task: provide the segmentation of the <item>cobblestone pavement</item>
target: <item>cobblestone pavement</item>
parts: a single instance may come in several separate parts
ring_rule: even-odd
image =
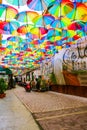
[[[25,108],[25,107],[15,95],[14,96],[13,90],[7,90],[6,95],[6,97],[1,99],[0,100],[0,130],[40,130],[40,129],[36,123],[36,122],[33,118],[31,112],[27,111],[29,110]]]
[[[59,93],[51,92],[52,91],[48,92],[26,92],[24,88],[20,87],[16,88],[14,91],[15,93],[18,97],[19,98],[28,106],[29,110],[33,113],[41,112],[50,111],[63,109],[70,108],[78,107],[87,105],[87,98],[84,98],[72,96]]]
[[[87,98],[84,98],[75,96],[67,95],[59,93],[48,91],[50,92],[29,92],[29,93],[25,91],[25,89],[21,87],[17,87],[14,91],[15,95],[24,103],[31,112],[36,120],[41,126],[43,129],[44,130],[77,130],[87,130]]]

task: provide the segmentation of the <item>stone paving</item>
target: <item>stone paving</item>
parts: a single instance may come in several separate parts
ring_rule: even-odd
[[[24,88],[20,87],[19,87],[15,89],[14,92],[18,98],[26,104],[31,112],[33,113],[42,112],[57,110],[65,109],[70,108],[79,107],[87,105],[87,98],[78,97],[74,96],[67,95],[59,93],[51,92],[52,91],[46,92],[26,92]]]
[[[20,87],[17,87],[14,91],[15,94],[29,110],[30,111],[37,122],[41,127],[44,130],[87,130],[87,98],[84,98],[75,96],[67,95],[59,93],[48,91],[50,92],[31,92],[27,93],[24,88]]]
[[[13,90],[7,90],[6,95],[6,97],[2,99],[0,99],[0,130],[40,130],[40,129],[36,123],[37,122],[33,119],[32,115],[26,107],[22,104],[18,98],[14,95]]]
[[[57,115],[56,111],[55,113],[57,116],[55,117],[53,117],[41,120],[38,120],[39,124],[41,125],[44,130],[87,130],[87,110],[86,113],[81,113],[75,114],[77,113],[68,114],[59,116]]]

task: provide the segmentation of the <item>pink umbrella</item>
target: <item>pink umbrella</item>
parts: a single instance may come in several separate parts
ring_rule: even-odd
[[[80,21],[74,21],[76,22],[72,22],[68,27],[69,30],[81,30],[83,27],[84,29],[85,23],[86,22]]]

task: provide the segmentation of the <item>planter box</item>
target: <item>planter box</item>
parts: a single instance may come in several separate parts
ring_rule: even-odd
[[[4,94],[0,94],[0,98],[4,98],[6,95],[6,93],[2,93]]]
[[[51,85],[51,91],[53,91],[66,94],[78,96],[85,97],[87,97],[87,86],[81,86],[67,85]]]

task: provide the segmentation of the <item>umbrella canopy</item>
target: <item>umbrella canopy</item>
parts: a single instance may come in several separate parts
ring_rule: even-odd
[[[56,19],[51,23],[51,27],[56,28],[65,28],[69,25],[71,24],[71,20],[69,18],[65,17],[60,17],[62,18]]]
[[[55,28],[50,28],[48,31],[47,36],[47,38],[49,41],[53,41],[52,42],[57,40],[58,37],[60,39],[62,35],[62,30],[57,28],[53,29]]]
[[[21,26],[17,29],[17,31],[18,33],[25,34],[31,31],[29,30],[34,27],[32,24],[26,24]]]
[[[11,4],[19,7],[25,5],[27,2],[27,0],[6,0],[7,2]]]
[[[50,14],[42,14],[44,15],[40,15],[34,18],[33,21],[34,25],[37,26],[47,26],[51,24],[55,19],[53,15],[52,17]]]
[[[39,38],[46,34],[48,31],[45,27],[38,27],[28,24],[26,25],[20,26],[17,30],[19,33],[24,34],[28,34],[29,32],[29,35],[27,35],[29,39],[31,33],[32,35],[32,37],[35,38]]]
[[[4,22],[0,21],[0,34],[5,34],[6,32],[4,30],[4,26],[5,26],[7,22]]]
[[[87,21],[84,27],[84,31],[87,32]]]
[[[23,39],[21,37],[15,36],[11,36],[7,38],[7,41],[16,42],[22,42]]]
[[[30,9],[38,11],[42,11],[46,10],[49,5],[56,0],[27,0],[27,4]]]
[[[86,2],[87,2],[87,0],[74,0],[77,2],[83,2],[81,3]]]
[[[67,14],[66,16],[72,20],[78,20],[87,21],[87,7],[84,3],[78,2],[73,2],[73,7],[72,11]]]
[[[14,18],[18,12],[18,10],[11,6],[3,4],[0,4],[0,20],[4,21],[9,20],[15,19]]]
[[[56,1],[50,4],[52,5],[48,6],[48,8],[46,12],[46,13],[50,13],[52,15],[56,18],[63,16],[64,16],[73,10],[73,3],[68,0],[64,0],[60,1]]]
[[[81,2],[82,3],[87,2],[87,0],[73,0],[73,2]]]
[[[69,30],[80,30],[84,28],[85,24],[85,22],[81,21],[74,21],[76,22],[72,22],[68,27]]]
[[[36,12],[32,11],[22,11],[24,12],[20,12],[16,15],[15,19],[19,21],[19,22],[26,23],[34,23],[32,22],[35,17],[39,16],[40,15]]]
[[[0,33],[3,34],[13,34],[16,29],[17,31],[17,28],[21,25],[16,21],[7,22],[3,21],[0,21]]]
[[[31,31],[31,34],[37,35],[40,39],[43,35],[47,34],[48,30],[44,27],[33,27],[35,28],[31,28],[30,33]]]

